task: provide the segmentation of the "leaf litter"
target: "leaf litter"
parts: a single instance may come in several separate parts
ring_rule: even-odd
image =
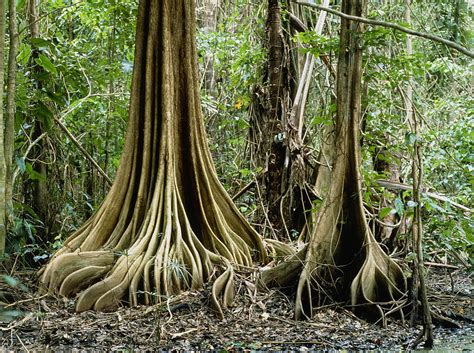
[[[165,299],[157,306],[123,307],[116,311],[107,313],[89,311],[78,314],[74,312],[74,300],[37,294],[36,281],[31,272],[22,272],[14,276],[23,286],[15,286],[0,280],[0,306],[0,349],[43,350],[47,349],[58,350],[90,349],[111,350],[184,350],[188,351],[205,350],[247,351],[276,350],[289,351],[332,350],[399,350],[407,347],[417,338],[418,328],[410,328],[399,320],[389,318],[386,328],[357,318],[350,310],[342,305],[329,305],[318,309],[312,320],[293,321],[294,305],[291,296],[275,290],[257,292],[253,283],[249,278],[242,278],[236,285],[236,297],[232,306],[226,310],[224,319],[220,320],[209,304],[210,287],[194,292],[185,292],[177,296]],[[448,273],[443,270],[430,270],[430,300],[439,316],[446,319],[442,325],[457,325],[458,329],[435,327],[436,343],[450,342],[449,351],[474,350],[474,327],[472,278],[469,272]],[[12,311],[19,315],[8,318],[2,317],[1,312]]]

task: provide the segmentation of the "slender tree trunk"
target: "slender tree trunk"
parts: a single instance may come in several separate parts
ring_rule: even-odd
[[[419,132],[419,123],[414,111],[413,90],[414,80],[410,78],[406,89],[405,106],[407,121],[412,125],[412,132],[415,136],[415,140],[413,144],[413,161],[412,166],[413,188],[413,199],[416,204],[414,211],[412,237],[412,246],[416,256],[414,262],[412,288],[412,303],[413,307],[412,324],[415,322],[418,311],[418,300],[421,300],[422,311],[421,313],[423,328],[414,344],[414,348],[423,340],[426,348],[433,348],[433,333],[431,313],[427,295],[427,289],[425,281],[425,272],[423,256],[423,231],[421,211],[422,205],[421,195],[423,175],[423,165],[421,147],[418,140]],[[411,23],[411,0],[405,0],[405,20],[409,26]],[[406,49],[408,55],[413,55],[413,45],[411,36],[407,36]]]
[[[202,26],[203,30],[207,33],[214,32],[217,26],[218,13],[220,2],[220,0],[202,0],[203,12],[203,22]],[[213,61],[213,57],[206,52],[204,60],[204,87],[207,93],[210,94],[214,93],[215,89],[216,82]]]
[[[411,326],[415,327],[419,312],[418,313],[419,304],[418,306],[419,294],[419,277],[420,273],[418,270],[417,258],[413,261],[412,274],[412,285],[410,290],[412,306],[411,319],[410,317]],[[412,125],[414,121],[413,96],[413,80],[410,79],[405,92],[406,96],[404,97],[406,117],[407,121]],[[413,216],[411,249],[416,255],[417,247],[418,224],[420,224],[416,217]],[[405,0],[405,20],[409,25],[411,22],[411,14],[410,12],[411,0]],[[411,37],[407,35],[406,44],[406,51],[408,55],[413,55],[412,41]],[[414,198],[416,193],[415,180],[417,177],[417,173],[415,170],[415,162],[413,162],[412,170],[413,178]],[[411,158],[415,159],[415,155]]]
[[[413,161],[413,198],[416,203],[413,225],[413,244],[416,255],[414,272],[417,275],[413,277],[418,280],[413,282],[413,286],[419,287],[419,297],[421,301],[422,311],[422,322],[423,328],[418,338],[414,344],[414,348],[423,341],[426,348],[433,348],[433,334],[432,319],[427,294],[427,288],[425,278],[425,272],[423,254],[423,232],[421,212],[422,203],[421,196],[423,171],[421,149],[418,141],[414,141],[414,147]],[[418,130],[417,121],[415,117],[414,121],[414,127],[415,135],[418,136]],[[418,295],[413,303],[415,313],[418,303]]]
[[[322,305],[327,298],[341,297],[349,294],[353,305],[360,304],[367,304],[369,308],[377,308],[382,310],[376,303],[384,300],[393,301],[403,296],[406,287],[402,270],[382,250],[371,232],[364,213],[360,170],[361,164],[360,139],[362,58],[361,34],[365,26],[342,18],[337,78],[337,112],[335,125],[334,160],[328,194],[314,220],[315,227],[310,233],[308,246],[289,260],[262,274],[263,284],[288,284],[297,279],[295,318],[300,319],[312,316],[313,306]],[[343,0],[341,9],[344,13],[359,16],[366,12],[367,0]]]
[[[0,259],[2,258],[5,252],[6,232],[6,201],[5,197],[6,185],[6,164],[4,138],[4,126],[5,126],[3,105],[4,106],[3,98],[4,88],[4,67],[5,45],[5,1],[0,0]]]
[[[49,214],[48,210],[50,209],[47,184],[47,166],[43,161],[47,155],[43,140],[40,140],[36,145],[32,151],[32,157],[35,161],[33,164],[33,169],[42,176],[41,178],[33,181],[33,195],[32,206],[48,232]],[[38,0],[28,0],[28,17],[30,33],[30,38],[40,38],[40,32],[38,8],[39,8]],[[33,133],[32,138],[35,140],[44,133],[44,129],[43,125],[38,118],[33,116]],[[37,48],[32,47],[31,62],[33,66],[32,70],[37,76],[41,69],[35,62],[35,60],[39,54]],[[35,83],[37,90],[41,90],[42,83],[38,80]],[[36,102],[32,102],[33,106],[36,105]]]
[[[105,129],[104,163],[104,171],[108,174],[109,161],[110,135],[111,123],[113,120],[115,97],[113,93],[115,88],[114,80],[112,75],[110,75],[109,80],[108,91],[109,95],[108,100],[108,111],[106,124]],[[108,37],[108,64],[111,69],[112,63],[115,57],[115,53],[116,13],[114,8],[112,19],[112,30]],[[103,177],[102,188],[103,195],[106,195],[106,191],[108,188],[107,180]],[[114,3],[115,6],[115,0]]]
[[[7,100],[6,110],[7,112],[7,118],[5,124],[5,149],[6,173],[6,204],[9,219],[13,216],[13,174],[14,170],[13,165],[14,141],[15,107],[16,78],[17,70],[17,61],[19,38],[17,27],[16,1],[9,1],[9,26],[10,44],[8,66]]]
[[[268,0],[267,20],[266,24],[268,59],[263,92],[255,94],[253,111],[258,114],[251,116],[250,138],[252,146],[251,157],[255,166],[263,168],[264,174],[261,198],[272,230],[282,230],[286,227],[285,220],[289,219],[288,214],[281,207],[282,196],[288,191],[288,177],[284,173],[285,167],[288,115],[290,108],[290,90],[289,53],[282,17],[280,0]],[[278,238],[286,238],[287,234],[278,234]]]

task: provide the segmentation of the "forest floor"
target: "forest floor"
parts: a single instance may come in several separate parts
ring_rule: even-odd
[[[187,292],[172,298],[162,305],[132,308],[124,307],[115,312],[103,313],[89,311],[78,314],[74,313],[74,301],[37,294],[35,272],[12,273],[18,282],[12,280],[0,282],[0,291],[3,295],[4,314],[19,315],[8,322],[0,322],[0,351],[13,349],[26,351],[65,350],[215,350],[238,351],[283,350],[287,351],[338,350],[404,350],[417,338],[419,328],[410,328],[399,320],[388,318],[385,329],[380,322],[370,323],[356,317],[347,307],[330,305],[317,309],[312,320],[297,322],[293,320],[293,299],[277,291],[257,293],[252,283],[243,277],[237,285],[237,295],[233,306],[226,310],[224,319],[220,320],[209,306],[209,289],[196,292]],[[435,319],[435,343],[440,351],[474,351],[473,273],[459,270],[429,269],[429,284],[430,300],[435,311],[452,320],[444,320],[444,328],[439,325],[439,319]],[[457,324],[459,328],[446,328],[450,323]]]

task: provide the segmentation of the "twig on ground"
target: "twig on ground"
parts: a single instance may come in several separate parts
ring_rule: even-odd
[[[190,329],[186,331],[178,333],[172,334],[171,335],[171,339],[175,339],[186,335],[190,333],[194,332],[198,330],[198,328],[193,328],[191,329]]]
[[[38,297],[30,298],[22,300],[17,301],[9,304],[4,307],[5,308],[13,307],[14,306],[24,303],[32,301],[36,301],[42,299],[50,294],[47,293]]]
[[[29,320],[34,316],[32,315],[34,314],[30,313],[29,314],[20,320],[15,322],[14,322],[6,327],[0,327],[0,331],[8,331],[12,330],[17,327],[22,325],[25,322]]]

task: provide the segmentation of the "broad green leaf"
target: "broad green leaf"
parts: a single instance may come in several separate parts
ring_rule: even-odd
[[[31,164],[30,163],[26,163],[26,171],[28,175],[31,180],[38,180],[45,181],[46,179],[43,175],[34,170]]]
[[[57,74],[57,70],[53,63],[51,62],[49,58],[42,54],[39,54],[39,56],[35,61],[47,71],[51,73],[56,75]]]
[[[45,49],[49,47],[51,43],[48,41],[44,39],[40,38],[31,38],[31,42],[33,46],[39,49]]]
[[[9,322],[13,321],[20,316],[22,316],[22,312],[21,312],[17,310],[3,310],[2,306],[1,308],[0,306],[0,322]]]
[[[16,0],[16,5],[17,9],[22,9],[24,6],[26,2],[26,0]]]
[[[242,169],[239,171],[242,176],[245,177],[251,174],[251,171],[248,169]]]
[[[379,213],[379,217],[382,219],[386,217],[387,215],[391,213],[393,209],[389,207],[384,207],[384,209],[383,207]]]
[[[407,145],[413,145],[417,139],[416,135],[414,133],[408,132],[405,136],[405,141]]]
[[[51,127],[51,125],[53,114],[47,106],[41,102],[40,102],[36,108],[35,112],[37,117],[44,125],[48,131]]]
[[[20,65],[23,64],[23,65],[27,63],[30,58],[31,54],[31,46],[25,43],[21,43],[19,49],[19,55],[17,60]]]
[[[6,284],[7,284],[12,287],[16,287],[19,283],[19,281],[13,277],[7,275],[3,275],[2,277]]]

